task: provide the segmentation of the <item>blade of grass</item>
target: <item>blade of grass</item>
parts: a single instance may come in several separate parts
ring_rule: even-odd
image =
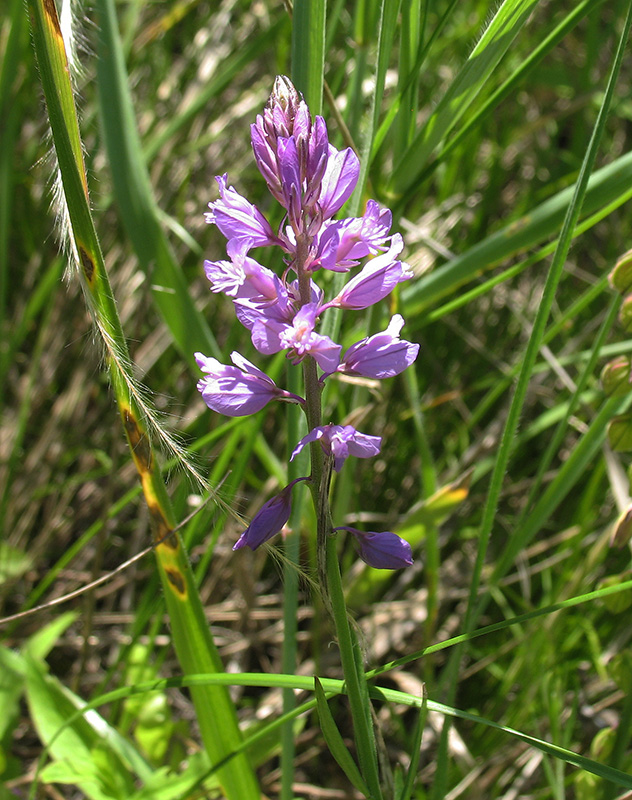
[[[498,730],[531,746],[555,758],[604,778],[619,786],[632,789],[632,776],[626,773],[539,738],[500,724],[470,712],[466,712],[446,704],[429,700],[401,691],[379,687],[372,687],[369,692],[374,699],[420,708],[425,704],[428,710]],[[157,680],[147,683],[115,690],[94,699],[67,721],[66,725],[73,723],[74,719],[94,707],[136,694],[176,687],[190,687],[207,683],[225,686],[240,686],[288,688],[305,691],[314,691],[314,678],[279,674],[241,673],[237,674],[200,675]],[[284,715],[261,729],[242,743],[241,749],[248,748],[288,721],[288,717],[294,718],[316,707],[316,698],[294,709],[290,715]],[[345,684],[342,680],[319,678],[326,697],[345,693]]]
[[[69,219],[70,248],[76,253],[77,269],[104,346],[114,392],[134,463],[137,468],[153,524],[158,565],[170,617],[175,648],[185,673],[216,672],[223,668],[204,616],[204,611],[179,534],[174,530],[175,522],[169,499],[153,451],[146,420],[155,418],[134,381],[125,338],[121,326],[89,206],[87,184],[73,91],[71,86],[64,42],[54,4],[43,0],[30,0],[28,5],[33,36],[63,188],[64,207]],[[234,707],[226,689],[218,691],[196,690],[192,693],[205,745],[211,761],[218,762],[238,745],[241,738]],[[247,759],[241,757],[220,771],[220,779],[228,797],[241,800],[260,797],[256,779]]]
[[[354,787],[367,797],[369,792],[357,766],[345,744],[342,736],[339,731],[328,705],[328,701],[319,678],[314,677],[314,687],[319,718],[322,732],[330,751],[345,774]]]

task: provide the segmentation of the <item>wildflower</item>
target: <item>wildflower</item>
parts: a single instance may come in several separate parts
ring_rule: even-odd
[[[413,363],[417,357],[420,346],[400,339],[399,334],[404,324],[404,319],[397,313],[392,318],[386,330],[361,340],[350,347],[346,352],[336,372],[366,377],[382,379],[392,377],[400,373]]]
[[[403,241],[400,234],[394,234],[388,251],[374,258],[355,276],[348,281],[336,297],[322,308],[335,307],[358,310],[366,308],[385,298],[395,287],[398,283],[411,278],[413,274],[408,265],[398,260],[394,260],[403,248]]]
[[[210,224],[214,223],[228,240],[236,240],[250,239],[250,247],[278,244],[278,239],[274,234],[271,227],[265,218],[257,208],[242,196],[232,187],[226,187],[227,174],[216,177],[220,192],[220,199],[208,204],[211,211],[206,213],[206,221]]]
[[[256,351],[268,355],[284,351],[293,365],[311,358],[323,372],[319,379],[314,368],[305,370],[305,398],[280,389],[271,379],[238,353],[231,353],[233,367],[196,353],[196,359],[204,374],[197,386],[209,408],[234,417],[258,412],[272,399],[303,404],[309,419],[320,418],[320,382],[335,372],[382,379],[399,374],[415,360],[420,346],[398,338],[405,321],[395,314],[386,330],[363,339],[349,347],[341,361],[342,346],[316,329],[328,308],[363,309],[383,300],[400,282],[413,277],[409,266],[398,259],[404,247],[401,235],[391,233],[392,213],[369,199],[362,217],[332,220],[354,191],[360,172],[359,160],[351,148],[338,150],[329,143],[326,121],[318,115],[312,120],[307,105],[288,78],[278,76],[268,103],[251,128],[251,140],[255,161],[271,193],[285,211],[284,221],[276,234],[262,213],[228,184],[226,174],[216,178],[221,198],[209,204],[206,220],[216,225],[227,239],[227,260],[205,261],[205,270],[213,292],[225,294],[232,299],[238,320],[249,330]],[[381,437],[361,433],[351,425],[318,425],[299,441],[290,458],[294,459],[307,444],[317,442],[339,472],[349,455],[367,459],[380,453]],[[253,550],[281,530],[290,517],[291,488],[300,478],[263,505],[234,547],[250,546]],[[412,563],[409,545],[392,533],[365,533],[344,527],[355,536],[362,559],[379,568],[398,568]],[[373,258],[349,280],[335,298],[326,301],[324,292],[312,278],[319,269],[347,273],[367,257]],[[248,255],[253,248],[273,244],[283,249],[286,270],[280,276]]]
[[[350,425],[343,426],[330,424],[315,428],[299,441],[292,454],[290,460],[294,459],[308,443],[317,441],[321,443],[325,455],[332,455],[334,460],[334,471],[339,472],[348,456],[367,458],[377,455],[380,451],[381,437],[363,434]]]
[[[205,261],[204,265],[206,275],[212,285],[212,292],[221,292],[233,298],[259,298],[271,300],[277,298],[278,286],[278,278],[273,272],[246,255],[247,251],[252,244],[253,239],[243,238],[236,238],[228,242],[227,251],[231,261],[222,260],[217,262]]]
[[[319,307],[314,302],[301,307],[290,324],[271,319],[264,314],[252,326],[252,342],[261,353],[272,354],[284,349],[289,350],[294,363],[299,363],[306,355],[310,355],[325,372],[332,372],[338,367],[340,354],[342,348],[328,337],[317,333],[314,330]]]
[[[299,477],[293,481],[278,494],[265,503],[253,518],[250,524],[242,534],[232,549],[237,550],[247,545],[250,549],[254,550],[281,531],[288,521],[291,513],[291,491],[296,482],[309,480],[309,477]]]
[[[363,532],[350,527],[342,526],[333,530],[345,530],[354,536],[357,546],[358,553],[361,559],[370,566],[379,569],[399,569],[413,564],[411,545],[393,532]]]
[[[260,410],[272,399],[301,403],[305,402],[303,398],[281,389],[266,375],[237,352],[233,352],[231,356],[234,366],[224,365],[215,359],[196,352],[195,357],[199,368],[208,375],[199,380],[197,387],[208,407],[215,411],[231,416],[243,416],[255,413]]]
[[[329,223],[319,238],[317,265],[325,269],[344,273],[359,263],[358,259],[371,255],[375,255],[383,249],[392,223],[392,215],[389,209],[381,209],[375,201],[369,199],[364,217],[351,218]]]

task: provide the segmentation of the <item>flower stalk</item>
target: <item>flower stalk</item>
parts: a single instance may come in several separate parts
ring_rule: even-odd
[[[399,283],[413,276],[409,267],[398,258],[403,248],[402,235],[390,233],[392,213],[369,200],[363,217],[333,220],[351,195],[359,176],[359,161],[350,147],[340,152],[329,143],[325,120],[319,116],[312,119],[306,104],[287,77],[278,77],[267,106],[250,129],[256,163],[271,193],[286,211],[282,225],[275,232],[261,212],[227,183],[227,174],[217,177],[220,198],[210,204],[206,219],[226,236],[228,260],[204,262],[212,292],[221,292],[233,301],[237,318],[249,330],[255,350],[267,356],[284,350],[291,365],[302,367],[304,396],[278,388],[260,369],[238,353],[231,354],[232,368],[198,352],[195,359],[205,374],[197,386],[210,409],[235,417],[258,412],[274,399],[299,404],[306,416],[308,432],[294,447],[291,461],[309,444],[311,459],[310,476],[297,476],[259,510],[234,547],[255,549],[283,530],[291,517],[291,495],[294,484],[305,480],[310,488],[316,513],[317,563],[323,601],[335,625],[348,692],[361,772],[374,800],[382,797],[371,708],[358,640],[349,623],[336,547],[338,530],[352,534],[360,557],[375,568],[398,569],[412,564],[411,547],[392,532],[365,532],[344,526],[334,529],[329,500],[332,471],[340,472],[348,457],[370,458],[380,453],[381,437],[360,432],[351,425],[323,424],[322,397],[324,382],[339,373],[380,379],[396,376],[415,361],[420,346],[398,338],[405,321],[396,314],[385,330],[354,343],[342,357],[342,346],[317,330],[322,317],[331,309],[362,310],[381,302]],[[329,301],[315,280],[320,269],[346,274],[367,257],[371,259]],[[249,251],[264,244],[282,249],[286,268],[281,277],[255,260]]]

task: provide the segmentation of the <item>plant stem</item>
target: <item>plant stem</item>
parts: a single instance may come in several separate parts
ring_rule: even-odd
[[[349,622],[336,547],[336,535],[327,535],[325,545],[328,589],[341,657],[342,666],[350,704],[354,733],[361,771],[371,793],[372,800],[381,800],[382,796],[379,779],[376,745],[371,716],[370,699],[362,665],[362,655],[357,638]]]

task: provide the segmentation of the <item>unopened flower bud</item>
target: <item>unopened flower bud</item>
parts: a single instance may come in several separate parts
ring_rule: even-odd
[[[619,258],[614,268],[609,276],[609,281],[612,287],[619,291],[621,294],[625,294],[632,289],[632,250],[629,250]]]
[[[601,378],[602,386],[605,394],[610,397],[617,397],[624,396],[629,393],[632,389],[630,382],[632,365],[628,356],[620,356],[607,364],[602,371]]]

